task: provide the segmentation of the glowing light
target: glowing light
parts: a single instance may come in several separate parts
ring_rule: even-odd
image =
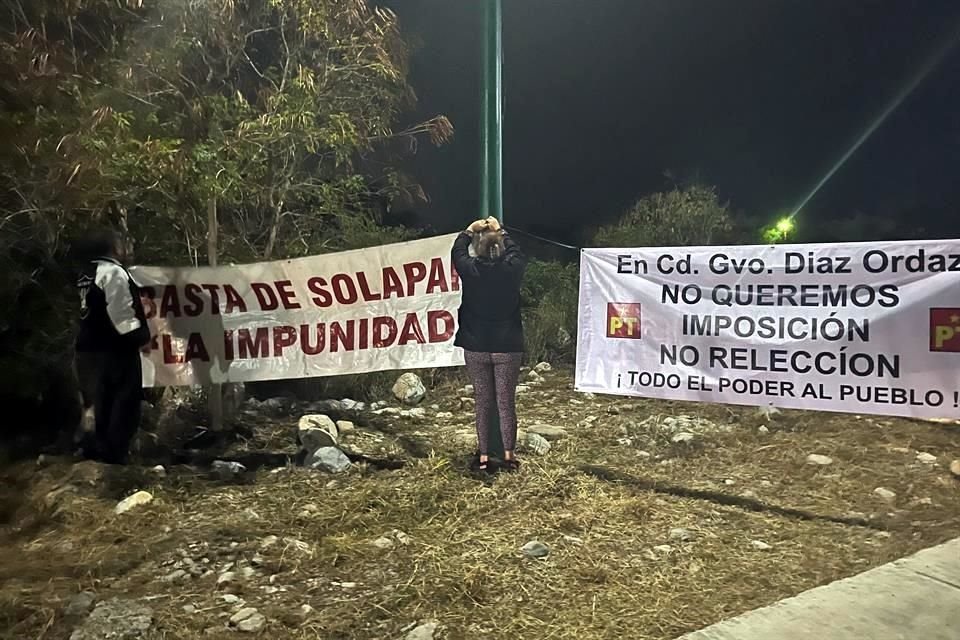
[[[779,220],[775,226],[776,231],[781,235],[786,236],[794,230],[795,224],[793,218],[788,216]]]

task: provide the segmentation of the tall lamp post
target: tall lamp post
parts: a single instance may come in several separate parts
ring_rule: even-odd
[[[480,206],[482,217],[493,216],[504,222],[502,191],[502,134],[503,112],[502,77],[502,0],[482,0],[483,22],[482,48],[481,127]],[[498,415],[495,409],[491,421],[491,432],[488,437],[491,456],[503,458],[503,446]]]

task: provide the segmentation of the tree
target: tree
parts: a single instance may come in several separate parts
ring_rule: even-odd
[[[450,123],[443,117],[396,127],[415,100],[407,81],[407,54],[394,13],[355,0],[0,0],[0,153],[0,253],[4,270],[0,284],[0,345],[16,348],[0,358],[30,369],[43,357],[62,363],[68,348],[74,299],[64,258],[72,241],[92,224],[106,220],[124,228],[137,240],[139,261],[172,264],[207,262],[210,205],[217,212],[220,259],[237,262],[299,255],[376,244],[406,236],[405,229],[381,225],[382,202],[419,189],[402,176],[396,165],[422,136],[439,145],[453,135]],[[23,312],[28,303],[51,322],[43,331],[26,331]],[[36,387],[27,376],[17,376],[24,389]]]
[[[594,236],[593,244],[597,246],[638,247],[707,245],[725,241],[733,228],[732,217],[726,204],[721,203],[713,189],[700,185],[692,185],[646,196],[636,202],[616,223],[601,227]]]
[[[360,167],[369,157],[388,152],[391,141],[423,134],[439,145],[453,133],[449,123],[443,116],[395,132],[392,126],[414,97],[406,82],[406,54],[393,13],[369,8],[364,0],[316,2],[309,0],[211,0],[200,3],[183,0],[168,0],[133,30],[132,44],[113,62],[115,83],[88,99],[95,121],[77,140],[82,153],[93,153],[102,197],[120,204],[121,211],[138,218],[130,223],[169,257],[178,243],[188,261],[202,252],[209,202],[215,198],[220,208],[222,251],[233,261],[299,255],[336,248],[353,232],[368,233],[373,222],[371,198],[391,198],[401,188],[397,172],[386,162],[378,174],[362,173]]]

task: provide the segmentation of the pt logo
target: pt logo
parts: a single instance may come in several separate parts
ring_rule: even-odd
[[[930,352],[960,352],[960,308],[930,308]]]
[[[641,305],[637,303],[607,303],[607,338],[641,339]]]

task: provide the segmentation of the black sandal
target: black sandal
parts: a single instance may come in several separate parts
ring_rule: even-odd
[[[485,461],[480,461],[480,453],[474,455],[472,462],[471,460],[470,468],[474,471],[482,473],[488,473],[492,471],[492,467],[491,462],[489,459]]]
[[[503,461],[506,471],[511,472],[518,472],[522,463],[516,458]]]

